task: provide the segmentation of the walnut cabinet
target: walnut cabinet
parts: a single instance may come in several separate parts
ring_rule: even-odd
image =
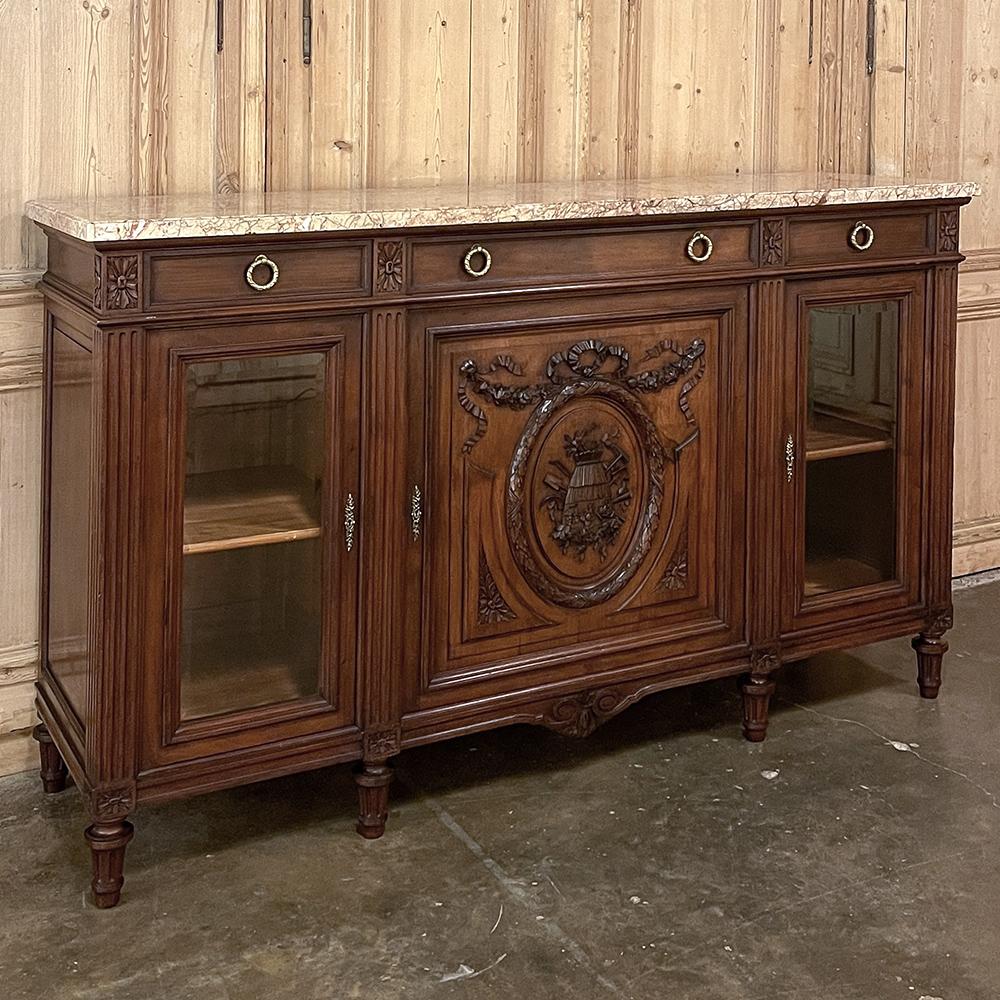
[[[764,739],[776,668],[819,651],[912,634],[921,695],[936,697],[951,618],[950,565],[953,386],[959,204],[958,199],[736,214],[293,235],[87,243],[50,229],[46,337],[42,648],[38,730],[45,790],[60,791],[69,771],[87,803],[97,905],[117,904],[136,806],[339,762],[357,762],[361,834],[377,838],[386,824],[391,759],[409,746],[512,723],[537,723],[579,737],[650,692],[715,676],[743,675],[745,736]]]

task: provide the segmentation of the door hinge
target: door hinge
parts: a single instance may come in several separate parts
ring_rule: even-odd
[[[808,65],[813,65],[814,55],[815,25],[815,0],[809,0],[808,27]]]
[[[866,67],[867,75],[871,76],[875,73],[876,55],[876,29],[877,15],[876,0],[868,0],[867,13],[866,61]]]
[[[304,64],[310,65],[312,60],[312,0],[302,0],[302,27],[303,37],[302,41],[303,59]]]

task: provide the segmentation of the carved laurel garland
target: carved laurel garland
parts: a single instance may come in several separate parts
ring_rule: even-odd
[[[518,377],[523,376],[523,368],[508,355],[498,355],[484,371],[470,358],[459,365],[460,380],[457,393],[460,406],[477,421],[476,430],[464,442],[463,451],[469,453],[487,432],[487,414],[471,397],[476,395],[496,406],[519,410],[554,399],[565,385],[575,378],[585,380],[597,379],[606,384],[619,384],[635,394],[656,393],[688,376],[681,390],[678,402],[688,424],[695,424],[686,397],[704,374],[705,342],[696,338],[683,350],[673,341],[665,340],[656,344],[645,353],[644,362],[665,356],[669,359],[660,366],[634,375],[629,373],[629,352],[622,345],[606,345],[600,340],[588,339],[575,344],[566,351],[552,355],[546,366],[547,384],[512,385],[491,380],[489,376],[502,369]],[[615,366],[605,372],[604,367],[610,357]]]

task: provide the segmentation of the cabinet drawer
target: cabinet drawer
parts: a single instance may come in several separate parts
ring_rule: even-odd
[[[366,241],[296,246],[290,244],[252,245],[229,251],[167,251],[150,254],[148,262],[148,303],[150,308],[204,304],[226,305],[259,302],[334,298],[367,294],[370,286],[370,250]],[[263,290],[252,288],[247,275],[248,268],[259,256],[266,259],[253,269],[252,278]],[[278,267],[277,280],[268,288],[275,275],[270,262]]]
[[[841,263],[927,256],[933,254],[933,214],[925,211],[882,213],[865,212],[863,207],[855,213],[834,218],[793,219],[788,222],[788,264],[792,266],[816,263]]]
[[[512,235],[414,240],[411,251],[411,290],[418,292],[446,290],[536,286],[687,273],[694,274],[754,267],[756,256],[756,223],[712,223],[626,232]],[[474,252],[468,262],[473,271],[486,271],[477,277],[466,270],[467,253],[478,245],[488,253]],[[704,236],[691,244],[692,239],[699,233]]]

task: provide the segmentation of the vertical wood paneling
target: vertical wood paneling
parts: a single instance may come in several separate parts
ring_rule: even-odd
[[[0,0],[0,50],[3,54],[3,79],[10,82],[0,103],[0,165],[3,169],[0,184],[0,273],[28,266],[30,240],[27,227],[22,218],[22,207],[26,192],[34,189],[37,169],[37,139],[39,96],[38,92],[37,49],[29,41],[37,37],[37,9],[26,0]]]
[[[815,24],[810,24],[810,3],[799,0],[761,0],[757,24],[758,50],[756,70],[757,86],[757,116],[754,145],[755,168],[761,172],[816,169],[817,161],[817,120],[819,109],[819,61],[815,53]],[[811,32],[814,51],[810,58],[810,40]]]
[[[39,157],[32,189],[50,195],[85,195],[118,194],[130,191],[132,120],[127,80],[132,48],[132,8],[128,0],[89,0],[86,4],[47,0],[37,0],[41,32],[36,41],[45,55],[39,95],[40,119],[37,141],[46,154]]]
[[[872,106],[870,167],[874,173],[901,175],[905,167],[905,160],[907,25],[907,0],[878,0],[876,26],[876,70],[872,80]]]
[[[754,125],[757,115],[756,59],[758,54],[757,0],[737,0],[724,4],[654,0],[641,4],[639,19],[639,173],[644,175],[737,173],[751,168],[754,162]]]
[[[268,17],[267,126],[268,187],[275,189],[345,188],[365,186],[367,177],[367,158],[370,136],[368,117],[372,60],[371,37],[375,0],[346,0],[342,3],[324,2],[313,4],[313,59],[308,67],[303,61],[301,11],[297,6],[270,0]]]
[[[373,25],[370,64],[367,185],[374,186],[409,184],[467,183],[468,173],[470,87],[469,68],[471,14],[468,0],[411,0],[404,4],[375,3],[372,8]]]
[[[520,143],[519,180],[569,179],[576,176],[578,164],[578,123],[577,52],[580,30],[580,0],[522,0],[522,15],[519,22],[519,62],[523,79],[519,94]]]
[[[519,40],[521,5],[517,0],[473,0],[471,9],[469,155],[469,182],[480,184],[502,184],[517,181],[518,153]]]
[[[965,126],[962,133],[960,169],[963,177],[981,181],[984,194],[972,204],[963,219],[963,249],[1000,247],[1000,138],[1000,0],[966,0],[963,71],[961,103]]]

